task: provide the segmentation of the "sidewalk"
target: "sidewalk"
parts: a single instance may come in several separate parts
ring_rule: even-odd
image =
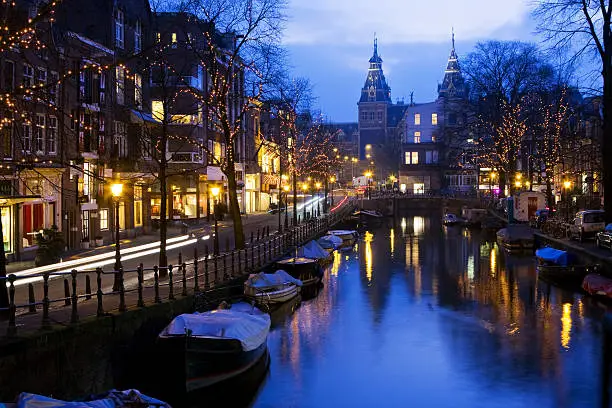
[[[109,252],[115,249],[114,243],[88,249],[74,249],[66,252],[62,258],[62,261],[66,261],[79,259],[83,257],[96,255]],[[121,240],[121,249],[125,249],[158,241],[159,239],[159,230],[154,230],[151,233]],[[205,218],[196,224],[187,224],[187,234],[193,234],[197,236],[214,233],[214,221],[207,222]],[[7,274],[10,274],[35,267],[34,260],[24,261],[6,263],[6,268]],[[256,225],[267,219],[267,216],[272,217],[266,212],[242,215],[243,226]],[[176,226],[175,220],[169,220],[171,225],[168,227],[167,238],[171,238],[185,235],[184,230],[180,227]],[[231,228],[233,224],[230,218],[226,217],[223,221],[218,221],[218,225],[220,229],[226,229]]]

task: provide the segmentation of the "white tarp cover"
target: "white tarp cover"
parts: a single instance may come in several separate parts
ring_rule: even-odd
[[[136,390],[131,389],[126,391],[111,390],[100,399],[89,401],[69,402],[58,400],[40,395],[22,392],[17,399],[17,408],[98,408],[116,408],[139,405],[138,406],[150,408],[155,407],[159,407],[170,408],[170,406],[162,401],[147,396]]]
[[[188,329],[193,337],[206,337],[235,339],[241,342],[244,351],[254,350],[266,341],[271,322],[268,315],[250,305],[235,304],[229,309],[219,309],[201,313],[183,314],[176,317],[162,332],[159,336],[169,336],[186,335]]]
[[[322,237],[317,241],[322,248],[332,249],[336,249],[341,246],[343,242],[342,238],[339,237],[334,235],[327,235]]]
[[[312,240],[303,246],[298,249],[298,256],[309,258],[320,259],[324,259],[329,257],[329,253],[316,241]]]
[[[293,283],[298,286],[302,286],[302,281],[293,277],[284,270],[278,270],[273,274],[267,274],[263,272],[256,274],[250,274],[249,277],[245,283],[245,285],[253,287],[261,288],[272,287],[281,285],[289,283]]]

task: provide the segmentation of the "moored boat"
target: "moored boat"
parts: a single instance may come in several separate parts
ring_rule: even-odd
[[[463,220],[454,214],[450,213],[446,213],[443,217],[442,222],[445,225],[449,226],[461,224]]]
[[[206,391],[208,395],[220,390],[230,389],[239,385],[242,378],[247,376],[252,369],[263,361],[267,362],[269,358],[267,344],[267,338],[270,327],[270,316],[257,308],[246,303],[237,303],[232,305],[201,313],[183,314],[176,317],[158,336],[158,355],[166,360],[164,365],[170,374],[165,379],[165,384],[172,393],[186,394],[198,391]]]
[[[317,259],[320,265],[324,266],[330,263],[332,259],[331,252],[326,250],[315,240],[311,240],[297,250],[297,256],[306,258]]]
[[[170,408],[170,405],[162,401],[147,396],[133,389],[122,391],[114,390],[80,401],[64,401],[36,394],[24,392],[18,395],[16,403],[0,404],[2,407],[25,408],[68,408],[72,407],[77,408],[133,408],[137,407],[142,408]]]
[[[323,236],[318,239],[317,242],[320,246],[330,252],[339,248],[342,246],[343,242],[342,238],[339,237],[334,235],[329,234],[324,236]]]
[[[512,224],[499,230],[496,235],[498,245],[509,252],[519,252],[532,251],[534,247],[534,237],[533,232],[529,226],[521,224]]]
[[[585,276],[582,283],[582,287],[584,291],[591,295],[596,296],[604,297],[608,299],[612,299],[612,279],[608,278],[596,273],[590,273]]]
[[[537,267],[538,275],[542,279],[564,284],[579,285],[587,274],[593,270],[594,266],[575,264],[573,256],[566,251],[548,247],[536,249],[535,255],[538,261]]]
[[[302,283],[301,294],[303,298],[315,297],[319,290],[323,273],[323,269],[316,259],[300,257],[290,257],[292,258],[283,259],[276,262],[276,267],[284,270],[290,274],[294,278],[299,279]]]
[[[329,230],[328,234],[336,236],[342,239],[343,243],[340,247],[353,247],[358,237],[357,231],[353,230]]]
[[[274,274],[267,274],[263,272],[255,274],[250,274],[248,279],[244,282],[244,293],[246,297],[254,299],[258,305],[264,305],[268,308],[272,305],[286,302],[297,296],[300,292],[302,284],[300,280],[293,277],[283,270],[277,270]]]

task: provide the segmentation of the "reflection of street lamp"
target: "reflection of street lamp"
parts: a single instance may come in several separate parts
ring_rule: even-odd
[[[214,255],[219,255],[219,247],[218,226],[218,222],[217,217],[218,219],[217,209],[218,211],[217,204],[217,198],[220,192],[220,188],[218,187],[212,187],[211,192],[214,198],[213,203],[213,214],[215,223],[214,226],[215,230],[214,251]]]
[[[123,184],[119,183],[111,184],[111,191],[115,205],[115,229],[116,233],[115,240],[115,263],[114,267],[115,271],[118,271],[122,268],[120,250],[120,240],[119,217],[119,203],[123,188]],[[115,291],[120,290],[119,274],[115,273],[113,289]]]
[[[563,186],[565,191],[566,211],[566,222],[570,221],[569,220],[569,190],[571,186],[571,181],[567,180],[566,179],[563,183]]]

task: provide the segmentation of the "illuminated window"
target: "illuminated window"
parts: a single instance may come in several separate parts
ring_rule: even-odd
[[[125,87],[125,70],[122,66],[118,66],[115,68],[116,80],[116,102],[121,105],[123,105],[125,100],[124,85]]]
[[[415,132],[414,133],[414,143],[421,143],[421,132],[417,131]]]
[[[139,74],[135,74],[134,77],[134,86],[135,96],[134,94],[135,105],[140,108],[142,107],[142,76]]]
[[[432,113],[432,125],[437,125],[438,123],[438,118],[437,113]]]
[[[29,88],[33,86],[34,80],[34,70],[32,66],[27,64],[23,64],[23,70],[22,83],[24,88]]]
[[[418,164],[418,152],[405,152],[405,164],[409,164],[407,165],[414,164]]]
[[[106,209],[100,209],[99,212],[100,226],[100,230],[104,231],[109,229],[109,209],[104,208]]]
[[[152,103],[152,115],[154,119],[160,122],[164,119],[164,109],[163,102],[158,100],[153,100]]]
[[[31,146],[32,128],[30,123],[24,123],[23,125],[22,142],[22,148],[23,152],[28,153],[31,151]]]
[[[435,135],[434,134],[431,138],[432,143],[435,143],[437,139]]]
[[[421,115],[418,113],[417,112],[414,116],[414,121],[415,123],[413,124],[417,125],[420,125],[421,121]]]
[[[161,42],[161,33],[157,32],[155,36],[156,40],[157,43]]]
[[[412,159],[411,160],[411,164],[418,164],[419,160],[418,159],[418,152],[411,152]]]
[[[172,48],[176,48],[177,46],[177,33],[172,33],[171,38],[172,44]]]
[[[115,43],[117,47],[122,48],[124,47],[124,14],[122,10],[117,10],[116,14],[115,25]]]
[[[34,141],[34,152],[43,153],[44,149],[44,144],[45,122],[45,114],[36,114],[36,125]]]
[[[134,185],[134,226],[142,226],[142,186],[138,185]]]
[[[142,30],[141,22],[137,19],[134,29],[134,52],[138,54],[141,50],[141,46]]]

